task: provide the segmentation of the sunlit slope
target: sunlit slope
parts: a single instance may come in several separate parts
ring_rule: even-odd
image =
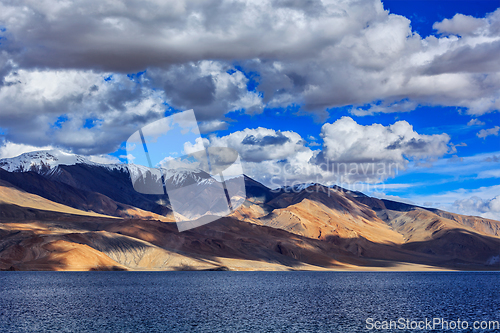
[[[350,239],[363,238],[376,243],[393,244],[401,244],[404,238],[376,216],[372,210],[354,200],[346,193],[322,186],[316,185],[298,193],[284,193],[267,203],[269,207],[277,207],[268,214],[253,221],[257,223],[289,231],[301,235],[312,238],[327,240],[334,238]]]
[[[360,270],[437,269],[500,269],[500,222],[476,217],[470,217],[369,197],[361,193],[315,184],[305,184],[294,189],[284,188],[272,190],[245,176],[247,198],[242,206],[229,216],[203,226],[179,233],[166,197],[141,194],[133,190],[127,169],[103,167],[96,165],[78,164],[58,167],[49,173],[0,171],[0,248],[0,269],[24,270],[29,269],[80,270],[103,269],[152,270],[226,269],[237,270],[295,270],[299,269],[328,270]]]
[[[412,205],[386,200],[377,199],[364,196],[354,198],[359,202],[365,204],[376,213],[379,218],[387,223],[391,228],[404,236],[405,242],[416,241],[424,241],[435,238],[440,236],[442,232],[447,230],[462,229],[466,231],[480,234],[485,236],[499,238],[500,236],[500,221],[493,220],[480,217],[468,216],[447,212],[435,209],[428,209]]]
[[[105,215],[77,209],[51,201],[42,197],[22,190],[5,181],[0,180],[0,204],[14,205],[22,207],[32,208],[40,210],[59,212],[77,215],[100,217],[110,217]],[[4,214],[6,214],[7,206],[2,205]],[[2,213],[0,210],[0,216]]]
[[[0,170],[0,176],[7,174],[16,176],[14,179],[23,186],[22,182],[19,181],[22,175],[27,175],[28,180],[36,180],[24,186],[37,193],[43,194],[43,196],[23,190],[7,181],[0,179],[0,204],[4,206],[0,211],[0,216],[15,216],[15,214],[19,214],[23,215],[27,211],[19,210],[15,210],[16,206],[31,208],[43,211],[47,211],[62,212],[70,214],[90,216],[113,217],[123,217],[151,219],[161,220],[167,222],[173,222],[172,216],[164,216],[129,205],[118,203],[103,195],[98,193],[78,193],[77,189],[70,188],[62,186],[58,188],[58,184],[32,173],[20,173],[16,174],[10,173]],[[48,199],[52,199],[63,198],[65,199],[58,202]],[[66,201],[69,205],[64,204]]]
[[[285,230],[292,233],[333,243],[357,256],[411,261],[415,259],[393,250],[397,248],[437,257],[445,265],[463,261],[478,262],[486,265],[495,264],[500,253],[500,222],[478,217],[464,216],[437,210],[432,210],[391,201],[367,197],[361,193],[346,191],[339,188],[330,188],[319,185],[314,185],[298,191],[282,191],[266,202],[249,200],[233,214],[236,218],[257,224]],[[383,244],[394,245],[390,248],[378,246]]]

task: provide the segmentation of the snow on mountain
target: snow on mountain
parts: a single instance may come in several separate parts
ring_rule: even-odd
[[[57,150],[48,150],[44,151],[28,152],[12,158],[0,159],[0,168],[10,172],[25,172],[32,171],[46,176],[53,175],[60,171],[58,165],[73,165],[82,164],[101,167],[111,171],[117,170],[129,172],[132,178],[135,179],[142,174],[144,174],[150,169],[144,166],[132,164],[102,164],[94,162],[84,156],[64,152]],[[192,183],[203,184],[208,184],[214,182],[214,179],[201,170],[180,168],[178,169],[160,169],[165,177],[165,181],[177,187]]]
[[[166,185],[170,188],[178,188],[192,184],[203,185],[209,185],[215,182],[215,179],[207,173],[199,169],[190,169],[186,168],[170,169],[161,168],[159,169],[154,169],[151,178],[154,182],[160,181],[160,170]],[[127,166],[132,180],[135,181],[145,176],[152,169],[141,165],[131,164]]]
[[[206,184],[210,184],[214,182],[214,179],[207,173],[201,170],[197,169],[177,168],[179,169],[162,169],[166,182],[169,182],[176,186],[181,186],[188,183],[195,183],[199,185]]]
[[[55,171],[59,165],[71,165],[82,164],[100,166],[113,170],[126,168],[126,164],[101,164],[90,161],[88,158],[80,155],[72,154],[56,150],[48,150],[44,151],[40,151],[24,153],[16,157],[10,158],[0,159],[0,168],[12,172],[22,172],[33,171],[42,174],[48,174]]]
[[[82,156],[65,153],[57,150],[49,150],[47,151],[42,151],[25,153],[13,158],[0,159],[0,168],[12,172],[39,171],[48,171],[59,165],[74,165],[78,163],[91,163],[89,160]]]

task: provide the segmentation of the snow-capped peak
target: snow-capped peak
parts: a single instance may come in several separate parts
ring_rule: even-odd
[[[25,172],[32,171],[45,176],[51,176],[57,174],[59,165],[73,165],[82,164],[101,167],[112,171],[118,170],[130,173],[132,179],[136,179],[150,169],[148,167],[132,164],[104,164],[93,162],[87,157],[79,155],[63,152],[59,150],[45,150],[25,153],[16,157],[0,159],[0,168],[10,172]],[[161,173],[165,176],[164,180],[168,183],[176,187],[192,183],[203,184],[207,184],[211,183],[215,180],[209,175],[201,170],[197,169],[177,168],[179,169],[167,169],[161,168]]]
[[[181,187],[190,184],[194,183],[199,185],[202,184],[209,184],[214,182],[214,179],[207,173],[202,170],[195,168],[190,169],[188,168],[179,168],[175,169],[157,168],[151,169],[141,165],[131,164],[127,166],[132,179],[138,179],[143,176],[149,171],[153,171],[159,177],[160,173],[164,177],[164,181],[168,184],[174,187]]]
[[[0,159],[0,168],[12,172],[21,172],[34,171],[41,174],[46,174],[54,170],[60,165],[72,165],[81,164],[101,166],[111,169],[123,169],[127,166],[123,164],[101,164],[93,162],[88,158],[84,156],[69,153],[54,149],[53,150],[49,150],[30,152],[22,154],[16,157]]]
[[[37,172],[40,169],[49,170],[59,165],[74,165],[78,163],[93,164],[87,158],[79,155],[71,154],[57,150],[48,150],[44,151],[38,151],[25,153],[13,158],[0,159],[0,167],[11,172],[24,172],[36,169]]]

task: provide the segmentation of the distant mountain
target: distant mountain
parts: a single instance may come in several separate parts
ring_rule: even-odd
[[[386,248],[382,251],[379,244],[394,245],[400,249],[408,249],[419,254],[435,256],[443,261],[454,261],[459,262],[466,267],[473,262],[485,264],[496,260],[495,258],[500,255],[500,222],[493,220],[450,213],[387,200],[381,200],[357,193],[344,190],[338,187],[332,188],[316,184],[298,192],[283,192],[273,199],[259,206],[255,204],[244,207],[238,217],[242,220],[261,225],[282,229],[295,234],[334,243],[355,255],[374,258],[394,259],[395,252]]]
[[[97,165],[97,163],[92,162],[83,156],[67,153],[57,150],[49,150],[45,151],[30,152],[22,154],[16,157],[0,159],[0,168],[12,172],[25,172],[32,171],[41,174],[46,174],[60,165],[73,165],[78,164]]]
[[[96,167],[110,171],[118,171],[132,173],[140,171],[144,172],[146,168],[140,165],[128,164],[102,164],[93,162],[83,156],[64,152],[57,150],[48,150],[46,151],[28,152],[13,158],[8,158],[0,159],[0,168],[10,172],[27,172],[31,171],[50,178],[58,179],[58,174],[63,172],[61,167],[68,166],[82,165],[92,167]],[[214,181],[208,174],[200,170],[186,169],[179,168],[174,170],[161,169],[165,176],[165,181],[177,188],[183,186],[195,183],[205,183]]]
[[[163,215],[168,218],[170,211],[165,207],[161,206],[160,214],[154,213],[153,210],[142,210],[134,205],[130,205],[116,201],[108,197],[101,193],[79,189],[64,183],[50,180],[34,172],[10,172],[0,169],[0,181],[4,181],[20,190],[45,198],[55,203],[57,203],[80,210],[97,213],[110,216],[123,217],[138,217],[163,219]]]
[[[95,163],[82,156],[65,153],[56,150],[26,153],[14,158],[0,159],[0,168],[13,173],[13,175],[7,175],[3,172],[3,178],[28,192],[43,195],[56,202],[80,209],[91,209],[97,212],[115,216],[124,216],[123,209],[128,210],[128,206],[132,206],[152,212],[156,214],[172,217],[172,212],[169,202],[168,196],[140,193],[134,190],[131,181],[130,173],[137,172],[145,167],[140,166],[123,164],[103,164]],[[181,170],[162,170],[166,176],[165,182],[173,188],[185,186],[191,184],[204,184],[216,181],[203,171],[195,170],[179,169]],[[111,209],[102,208],[100,202]],[[110,198],[115,204],[109,204]]]
[[[320,184],[301,184],[272,190],[245,175],[246,200],[233,214],[210,224],[180,233],[176,230],[168,196],[138,193],[132,186],[131,173],[138,172],[140,167],[120,164],[97,164],[81,156],[48,151],[24,154],[16,158],[0,160],[0,269],[262,269],[397,269],[410,266],[419,269],[443,268],[500,270],[500,221],[467,216],[367,196],[363,193],[348,191],[336,186],[327,187]],[[201,170],[164,170],[166,181],[173,187],[191,184],[216,184],[216,180]],[[225,181],[228,189],[238,186],[238,177]],[[79,267],[79,260],[86,264]]]

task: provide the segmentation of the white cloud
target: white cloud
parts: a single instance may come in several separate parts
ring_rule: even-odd
[[[244,109],[250,113],[258,113],[262,111],[262,99],[257,92],[247,91],[248,80],[241,71],[228,72],[233,66],[219,61],[200,61],[195,63],[188,63],[169,67],[167,70],[158,68],[150,68],[146,75],[151,81],[151,86],[159,88],[165,92],[165,97],[169,104],[183,110],[194,109],[198,121],[204,122],[207,126],[212,121],[219,121],[227,113],[237,110]]]
[[[0,86],[0,104],[3,105],[0,114],[0,121],[8,130],[5,136],[8,141],[35,146],[57,146],[76,153],[87,154],[107,153],[115,150],[137,127],[162,117],[164,113],[164,96],[162,92],[157,92],[142,86],[148,82],[135,82],[124,75],[113,75],[111,80],[105,81],[109,74],[100,74],[89,71],[63,70],[56,71],[44,70],[23,70],[19,69],[5,77],[6,84]]]
[[[229,135],[222,137],[211,137],[210,141],[213,146],[226,146],[237,150],[244,161],[253,162],[260,162],[268,160],[276,160],[285,159],[302,151],[310,151],[304,146],[305,142],[298,133],[290,131],[279,131],[260,127],[255,129],[246,129],[242,131],[233,132]]]
[[[96,163],[103,164],[120,164],[121,162],[118,158],[114,157],[115,156],[100,154],[102,155],[92,155],[88,156],[89,160]]]
[[[462,188],[454,190],[445,191],[438,193],[428,193],[416,195],[408,195],[405,197],[420,206],[425,206],[437,208],[442,210],[461,214],[486,217],[500,220],[500,214],[492,208],[496,207],[500,191],[500,185],[493,185],[491,186],[486,186],[473,189],[466,189]],[[419,185],[424,192],[426,189],[426,183]],[[493,201],[496,197],[493,206],[489,206],[489,202]],[[437,185],[434,181],[429,183],[430,186]],[[446,182],[440,182],[445,186]]]
[[[166,70],[154,69],[150,75],[143,74],[137,77],[130,77],[120,74],[102,73],[86,70],[29,70],[19,69],[8,74],[5,78],[5,84],[0,85],[0,122],[7,131],[6,137],[9,141],[32,145],[52,145],[83,154],[107,153],[116,150],[123,141],[138,128],[162,117],[166,110],[165,101],[186,109],[195,108],[197,117],[201,122],[201,129],[205,132],[223,129],[227,126],[225,122],[215,119],[231,111],[243,108],[260,110],[260,98],[257,93],[247,91],[246,86],[247,78],[240,72],[229,75],[220,64],[211,62],[202,62],[195,66],[189,66],[190,70],[181,70],[177,67]],[[154,89],[158,84],[168,92],[168,97],[163,90]],[[176,80],[182,76],[182,81]]]
[[[480,30],[485,28],[488,24],[487,20],[461,14],[457,14],[451,19],[444,19],[443,21],[434,23],[433,28],[437,30],[441,34],[448,34],[459,35],[463,36],[480,33]]]
[[[323,125],[321,135],[324,141],[323,157],[332,161],[343,162],[372,162],[385,161],[397,163],[404,167],[406,162],[406,158],[417,159],[425,159],[443,156],[450,149],[448,145],[450,138],[447,134],[433,135],[421,135],[414,131],[412,126],[407,121],[399,121],[386,127],[380,124],[374,124],[365,126],[357,124],[351,117],[343,117],[332,124]]]
[[[500,220],[500,195],[499,195],[491,199],[482,199],[479,197],[475,196],[465,199],[457,200],[453,203],[453,207],[455,211],[462,213],[460,214],[474,215],[497,220]]]
[[[481,179],[490,178],[500,178],[500,169],[493,169],[491,170],[487,170],[479,172],[477,178]]]
[[[344,117],[331,124],[325,124],[320,135],[323,140],[322,149],[312,151],[298,133],[287,131],[282,132],[265,128],[247,129],[222,137],[210,136],[210,144],[214,146],[228,146],[238,151],[241,156],[245,174],[273,187],[295,183],[316,182],[327,185],[334,184],[351,184],[355,182],[376,183],[395,176],[397,172],[405,169],[409,160],[431,161],[444,155],[450,150],[448,134],[434,135],[421,135],[414,131],[411,125],[404,121],[397,122],[389,127],[378,124],[367,126],[359,125],[352,118]]]
[[[222,121],[218,120],[213,120],[211,121],[207,121],[200,124],[199,123],[199,128],[201,133],[208,133],[220,130],[226,130],[228,126],[227,122]]]
[[[481,126],[485,125],[485,123],[476,118],[472,119],[467,123],[467,126]]]
[[[136,128],[161,117],[168,105],[178,110],[193,109],[207,131],[221,128],[225,113],[243,109],[252,114],[261,112],[265,106],[274,107],[302,104],[304,110],[325,118],[327,108],[353,104],[352,113],[356,115],[410,111],[420,104],[464,107],[469,114],[479,115],[500,109],[500,9],[482,19],[458,15],[434,25],[443,36],[422,38],[411,31],[411,23],[407,18],[384,11],[382,2],[369,0],[323,1],[260,1],[226,0],[202,2],[194,0],[164,1],[122,1],[106,0],[76,1],[71,4],[53,0],[0,2],[0,21],[7,31],[1,32],[3,52],[0,56],[0,121],[9,141],[31,145],[51,145],[86,154],[100,154],[115,150]],[[86,121],[95,118],[99,120],[94,128],[82,128]],[[59,127],[52,126],[61,115],[69,119]],[[142,76],[131,79],[122,74],[144,71]],[[247,84],[252,87],[252,79],[259,85],[254,91],[248,91]],[[235,70],[236,63],[246,71]],[[103,80],[114,72],[111,81]]]
[[[384,190],[403,189],[425,185],[422,183],[392,183],[388,184],[380,184],[380,187],[383,187]]]
[[[184,149],[181,154],[190,154],[202,151],[209,145],[209,141],[208,140],[204,138],[198,137],[193,145],[191,142],[185,142],[184,145]]]
[[[384,199],[394,201],[408,204],[412,205],[416,205],[415,204],[413,201],[397,196],[389,195],[387,195],[382,192],[374,192],[370,194],[375,197],[380,199]]]
[[[24,153],[42,150],[51,150],[54,148],[50,146],[37,147],[23,144],[19,144],[10,142],[3,142],[3,143],[0,147],[0,159],[6,158],[10,158],[18,156]]]
[[[500,126],[495,126],[495,127],[488,129],[481,129],[477,134],[476,133],[477,137],[485,139],[486,137],[491,135],[496,136],[498,136],[500,128]]]

